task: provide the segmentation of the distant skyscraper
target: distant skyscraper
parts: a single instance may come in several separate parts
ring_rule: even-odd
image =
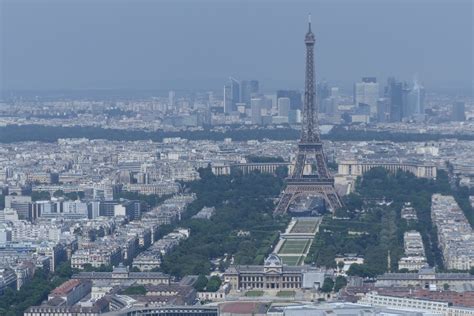
[[[460,101],[453,103],[452,114],[452,120],[455,121],[464,121],[466,120],[465,111],[465,103],[463,102],[458,102]]]
[[[408,107],[409,111],[406,115],[420,115],[424,114],[424,106],[425,92],[424,87],[420,85],[416,80],[414,83],[413,89],[408,93]]]
[[[241,82],[240,87],[240,101],[241,103],[245,103],[250,106],[250,101],[252,97],[259,93],[259,82],[256,80],[251,80],[249,81],[245,80]]]
[[[336,115],[337,114],[340,101],[339,94],[339,88],[337,87],[331,87],[330,90],[330,96],[323,100],[322,102],[321,108],[324,108],[324,113],[330,116]]]
[[[285,97],[278,99],[278,115],[281,116],[287,117],[289,116],[290,106],[290,99]]]
[[[252,124],[262,124],[262,117],[261,113],[263,106],[263,100],[260,98],[252,98],[251,101],[251,116]]]
[[[278,90],[277,93],[277,99],[282,98],[289,98],[290,100],[290,110],[302,110],[302,96],[300,91],[296,90]]]
[[[232,103],[233,110],[231,111],[236,111],[236,104],[240,102],[240,82],[233,78],[230,78],[231,95]]]
[[[330,103],[326,101],[330,96],[331,95],[331,91],[326,81],[321,82],[317,83],[316,88],[316,101],[318,105],[319,111],[319,112],[324,113],[326,113],[328,109],[327,110],[327,105]]]
[[[385,96],[388,98],[390,106],[390,121],[395,122],[401,121],[405,117],[407,117],[407,95],[409,91],[404,83],[396,81],[395,78],[389,78],[388,81],[387,86],[385,89]]]
[[[169,91],[168,96],[168,103],[170,107],[174,107],[175,105],[175,91],[171,91],[173,90]]]
[[[380,122],[389,122],[390,120],[390,102],[389,98],[385,97],[384,98],[380,98],[377,102],[377,120]]]
[[[224,113],[228,114],[232,112],[232,103],[231,92],[231,88],[229,85],[225,85],[224,88],[224,98],[223,96],[224,102]]]
[[[375,77],[364,77],[361,82],[355,83],[354,88],[354,102],[357,108],[361,104],[368,105],[370,110],[370,115],[375,116],[377,115],[377,101],[379,97],[379,85],[377,82]]]
[[[229,79],[229,83],[224,88],[224,112],[228,114],[237,111],[237,103],[240,103],[240,82],[235,79],[231,77]]]

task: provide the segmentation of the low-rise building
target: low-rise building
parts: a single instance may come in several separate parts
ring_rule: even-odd
[[[91,292],[92,281],[86,280],[72,279],[65,282],[50,292],[48,296],[48,300],[51,300],[55,298],[59,298],[63,299],[66,305],[70,306],[76,303],[89,293]]]
[[[280,257],[275,254],[270,254],[266,259],[263,265],[242,265],[232,266],[227,269],[224,274],[224,281],[230,284],[233,290],[247,290],[252,289],[273,290],[300,289],[304,287],[305,274],[319,273],[323,273],[324,280],[324,272],[318,271],[308,266],[290,266],[284,265]],[[320,281],[321,284],[305,284],[310,288],[323,286]]]
[[[166,274],[159,272],[130,272],[127,267],[122,266],[124,265],[120,265],[116,267],[115,266],[112,272],[80,272],[72,276],[72,279],[85,280],[91,280],[93,283],[97,281],[107,281],[112,285],[116,284],[120,284],[127,280],[131,280],[139,284],[145,285],[149,285],[170,284],[170,276]]]
[[[404,248],[405,256],[400,259],[398,265],[399,270],[405,269],[411,271],[417,271],[427,265],[427,262],[423,243],[422,238],[420,233],[416,231],[409,231],[404,233]]]

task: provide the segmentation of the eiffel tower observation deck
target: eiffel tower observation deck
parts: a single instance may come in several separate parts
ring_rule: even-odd
[[[304,99],[303,117],[301,131],[301,137],[298,143],[298,149],[292,174],[286,180],[287,185],[275,210],[275,214],[280,214],[285,213],[290,205],[297,197],[302,195],[311,196],[318,196],[324,199],[327,206],[333,211],[342,206],[342,203],[334,188],[334,179],[331,175],[327,167],[320,135],[318,113],[318,105],[316,104],[315,85],[315,76],[314,55],[315,37],[311,28],[311,18],[309,15],[308,30],[305,37],[306,53],[305,90]],[[306,171],[309,164],[311,171],[308,175]]]

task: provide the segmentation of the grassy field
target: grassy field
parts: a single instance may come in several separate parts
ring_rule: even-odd
[[[307,219],[303,220],[298,220],[291,230],[291,233],[310,233],[315,232],[319,219],[314,219],[308,220],[310,219]]]
[[[305,239],[299,240],[291,239],[287,239],[289,240],[285,240],[284,244],[283,244],[278,253],[281,254],[303,254],[305,250],[310,242],[310,240]]]
[[[295,266],[300,264],[303,259],[303,256],[281,256],[283,263],[284,264],[291,266]]]
[[[263,296],[264,292],[265,291],[257,290],[250,290],[252,291],[247,291],[245,294],[245,296],[250,297],[256,297]]]
[[[277,294],[278,297],[294,297],[295,295],[295,291],[279,291]]]

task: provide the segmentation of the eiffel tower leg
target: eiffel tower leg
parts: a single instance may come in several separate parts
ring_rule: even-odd
[[[316,163],[318,170],[318,174],[323,178],[328,178],[330,177],[329,172],[326,165],[324,155],[322,151],[316,151],[315,155]]]
[[[294,169],[292,176],[292,178],[298,179],[303,177],[303,174],[306,161],[306,157],[305,153],[300,153],[302,152],[298,153]]]
[[[278,215],[286,213],[291,202],[293,198],[294,194],[290,193],[284,193],[277,206],[274,211],[274,215]]]
[[[332,212],[335,212],[335,210],[342,206],[342,203],[339,197],[336,192],[330,192],[325,194],[326,198],[326,200],[329,204],[332,210]]]

